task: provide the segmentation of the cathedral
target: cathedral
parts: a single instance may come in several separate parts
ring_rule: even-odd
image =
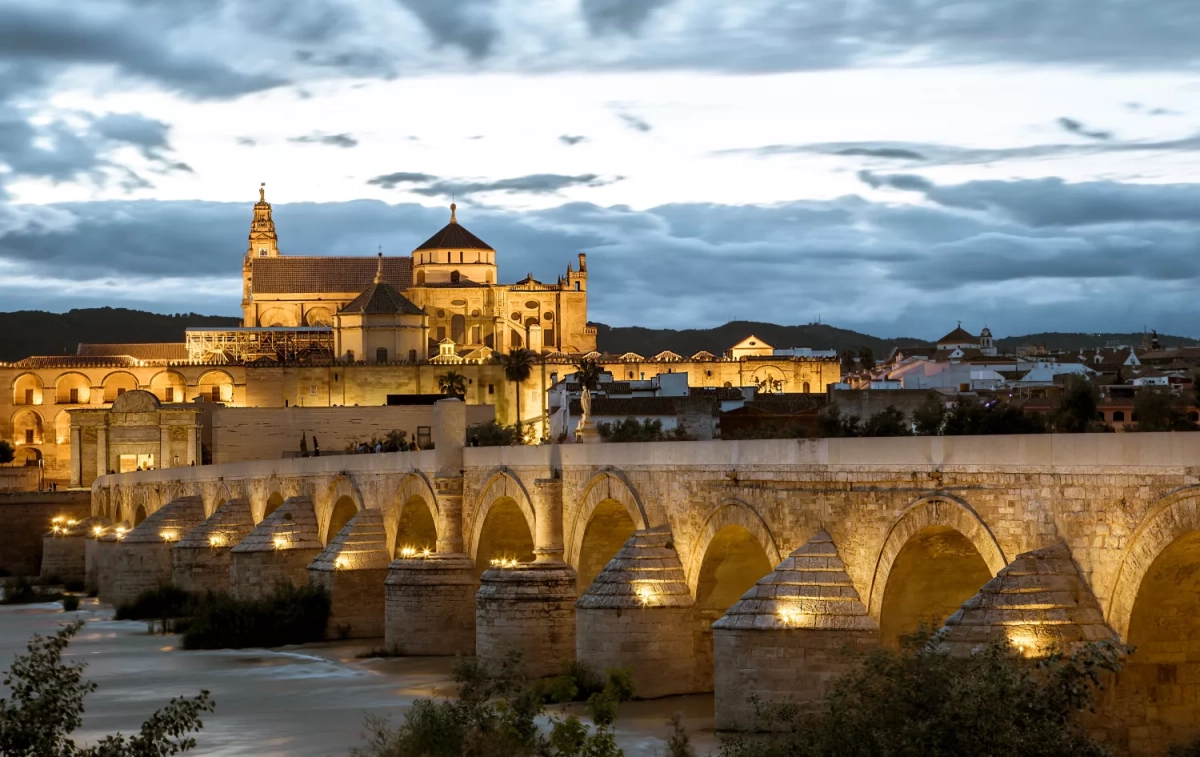
[[[554,284],[543,284],[530,275],[513,285],[497,284],[497,251],[458,222],[456,205],[451,205],[449,222],[407,256],[367,258],[286,255],[281,253],[271,207],[262,188],[256,204],[243,269],[243,326],[250,328],[333,328],[336,359],[371,363],[416,362],[450,351],[471,360],[524,347],[539,353],[583,354],[596,350],[596,330],[587,326],[587,256],[578,254],[578,270],[570,265]]]

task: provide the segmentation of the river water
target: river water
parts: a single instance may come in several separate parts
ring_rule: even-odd
[[[87,622],[68,648],[68,657],[87,662],[85,677],[100,687],[87,698],[83,728],[75,734],[77,743],[91,743],[109,732],[136,733],[145,719],[172,697],[196,695],[202,688],[211,691],[217,711],[206,716],[195,754],[213,757],[323,757],[346,754],[361,743],[364,715],[373,714],[396,719],[415,699],[454,692],[449,673],[452,661],[445,658],[357,659],[372,644],[335,642],[267,650],[183,651],[176,636],[149,635],[145,623],[113,620],[111,609],[88,598],[78,612],[64,613],[58,604],[0,606],[0,670],[7,670],[33,634],[49,635],[74,618]],[[712,695],[695,695],[623,704],[617,725],[617,738],[627,757],[651,757],[665,753],[666,719],[680,711],[699,755],[714,751]],[[0,697],[9,694],[0,686]]]

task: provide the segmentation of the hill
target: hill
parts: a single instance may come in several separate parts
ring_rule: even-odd
[[[1047,332],[1035,334],[1007,337],[995,340],[997,347],[1002,351],[1012,351],[1020,347],[1035,345],[1043,345],[1050,351],[1072,351],[1116,345],[1141,347],[1144,335],[1140,332],[1119,334],[1115,333],[1096,333]],[[1159,341],[1164,348],[1196,345],[1196,340],[1191,338],[1160,334]]]
[[[61,314],[42,311],[21,311],[0,313],[0,361],[15,361],[34,355],[75,354],[79,343],[122,343],[183,342],[185,328],[205,326],[237,326],[242,323],[239,317],[206,316],[193,313],[166,315],[127,309],[106,307],[74,310]]]
[[[814,349],[857,350],[864,346],[870,348],[876,357],[882,359],[893,346],[927,345],[929,341],[913,338],[885,339],[823,324],[810,324],[798,326],[782,326],[763,322],[735,321],[710,329],[675,330],[634,327],[612,327],[595,322],[598,333],[598,348],[601,352],[620,353],[631,351],[647,357],[668,349],[686,357],[703,350],[719,355],[743,339],[753,334],[777,348],[810,347]]]

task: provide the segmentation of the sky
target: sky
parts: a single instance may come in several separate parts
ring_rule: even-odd
[[[554,280],[581,251],[588,254],[590,319],[616,326],[703,328],[738,319],[800,324],[818,321],[883,336],[939,337],[957,324],[1002,336],[1047,331],[1200,333],[1200,3],[1187,0],[489,0],[0,0],[0,311],[113,305],[168,313],[240,314],[241,262],[259,184],[265,181],[284,255],[406,255],[447,221],[452,200],[464,225],[497,249],[501,281]]]

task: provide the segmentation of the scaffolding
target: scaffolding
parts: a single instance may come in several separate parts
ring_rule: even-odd
[[[189,359],[194,362],[225,364],[250,363],[264,359],[285,363],[332,359],[334,347],[333,329],[329,327],[283,327],[261,328],[235,327],[222,329],[190,328],[186,329],[186,343]]]

